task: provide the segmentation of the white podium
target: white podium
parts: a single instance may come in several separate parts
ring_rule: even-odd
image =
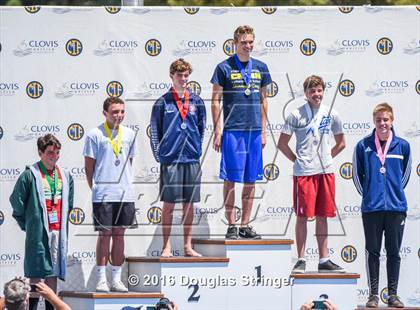
[[[223,256],[229,258],[229,264],[224,272],[235,280],[235,285],[231,285],[227,287],[228,295],[227,303],[224,309],[290,309],[291,286],[294,282],[289,277],[291,265],[291,246],[294,242],[290,239],[282,240],[271,240],[267,239],[257,240],[250,240],[242,239],[236,240],[214,239],[193,239],[194,248],[203,255],[210,255]]]
[[[171,300],[175,300],[180,309],[226,309],[227,299],[227,288],[230,284],[229,274],[226,269],[229,263],[229,258],[223,257],[179,257],[163,258],[141,257],[130,257],[125,260],[129,263],[129,290],[132,291],[146,292],[159,291]]]
[[[64,302],[70,306],[72,310],[120,310],[127,306],[135,307],[146,306],[154,306],[164,294],[154,292],[146,293],[135,293],[131,292],[127,293],[107,293],[85,292],[78,292],[62,291],[59,295],[63,298]]]
[[[334,303],[338,309],[346,310],[355,309],[357,302],[357,294],[356,290],[357,282],[361,275],[354,273],[326,273],[308,272],[303,274],[290,274],[294,279],[294,284],[291,291],[292,293],[292,310],[299,310],[304,301],[317,299],[322,294],[326,294]]]

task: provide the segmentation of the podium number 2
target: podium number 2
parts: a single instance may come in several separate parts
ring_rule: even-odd
[[[193,288],[193,292],[192,293],[188,299],[188,302],[198,302],[200,298],[200,295],[196,296],[194,295],[198,292],[199,288],[199,285],[197,284],[192,284],[188,286],[188,289]]]

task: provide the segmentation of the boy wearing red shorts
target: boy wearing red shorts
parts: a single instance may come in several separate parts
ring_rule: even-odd
[[[306,98],[305,102],[288,116],[278,142],[278,147],[286,157],[294,163],[293,172],[294,177],[293,196],[294,209],[297,217],[295,230],[298,260],[293,269],[292,273],[305,273],[306,263],[304,256],[307,233],[307,222],[308,218],[316,217],[316,233],[319,252],[319,259],[318,272],[345,272],[345,270],[331,261],[328,255],[328,228],[327,217],[336,217],[335,196],[335,182],[332,163],[332,159],[345,148],[344,135],[342,131],[342,124],[336,112],[321,104],[325,88],[325,83],[321,77],[313,75],[306,79],[303,86]],[[294,132],[296,136],[296,152],[294,153],[289,146],[289,142]],[[330,143],[331,133],[334,137],[335,145],[331,148]]]

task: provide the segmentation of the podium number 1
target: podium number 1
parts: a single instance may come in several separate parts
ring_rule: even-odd
[[[253,269],[255,269],[257,273],[257,283],[260,284],[261,282],[261,277],[262,273],[261,269],[262,271],[261,265],[257,266]]]

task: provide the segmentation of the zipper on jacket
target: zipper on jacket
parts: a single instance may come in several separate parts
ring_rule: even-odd
[[[387,201],[388,197],[387,184],[387,171],[385,171],[384,176],[385,180],[384,181],[385,189],[384,193],[385,191],[385,210],[387,210]]]

